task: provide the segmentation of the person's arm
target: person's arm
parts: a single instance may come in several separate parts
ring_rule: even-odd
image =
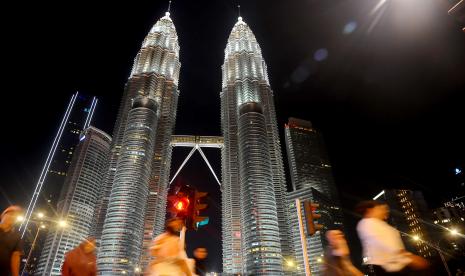
[[[187,259],[179,259],[176,261],[180,268],[184,273],[187,276],[193,276],[193,274],[189,267],[189,265],[187,263]]]
[[[344,267],[344,270],[348,271],[352,276],[363,276],[364,274],[353,265],[349,257],[350,256],[347,256],[342,258],[342,263]]]
[[[20,263],[20,259],[21,253],[20,251],[14,251],[11,256],[11,268],[12,276],[19,276]]]

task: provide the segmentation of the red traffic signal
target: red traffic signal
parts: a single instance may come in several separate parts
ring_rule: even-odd
[[[171,213],[173,217],[179,217],[179,216],[183,217],[188,215],[190,202],[189,197],[182,193],[178,193],[177,195],[172,195],[168,196],[168,212],[170,212]]]
[[[308,235],[312,236],[313,235],[324,227],[322,224],[318,224],[318,219],[321,218],[321,215],[317,213],[316,212],[319,207],[319,204],[313,203],[311,201],[307,200],[305,201],[304,202],[304,209],[306,221]]]
[[[187,210],[190,203],[189,199],[186,197],[181,197],[183,198],[179,198],[175,203],[174,206],[177,211],[185,211]]]

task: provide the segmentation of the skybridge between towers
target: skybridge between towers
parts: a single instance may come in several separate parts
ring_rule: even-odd
[[[207,158],[202,149],[203,148],[213,148],[222,149],[224,145],[224,141],[223,137],[217,136],[202,136],[180,135],[173,135],[170,144],[172,148],[177,147],[187,147],[192,149],[189,153],[172,178],[169,183],[171,184],[195,152],[198,151],[206,163],[213,175],[219,186],[221,187],[221,183]]]

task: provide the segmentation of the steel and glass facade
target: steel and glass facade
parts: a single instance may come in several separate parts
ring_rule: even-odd
[[[103,187],[96,215],[94,220],[95,224],[92,232],[105,250],[110,250],[108,246],[115,243],[120,236],[129,231],[134,232],[133,240],[142,241],[142,246],[118,247],[117,251],[125,247],[125,251],[112,255],[108,252],[101,251],[98,262],[102,266],[109,268],[113,262],[108,259],[124,255],[121,259],[130,261],[133,267],[121,266],[114,268],[119,270],[132,269],[138,266],[142,267],[149,261],[148,248],[153,237],[163,231],[166,209],[166,200],[169,178],[171,158],[171,150],[170,143],[174,128],[179,93],[178,88],[179,73],[180,69],[178,40],[175,28],[168,12],[151,29],[143,41],[142,46],[135,59],[131,73],[125,88],[113,134],[113,142],[109,159],[107,165]],[[110,222],[110,198],[117,193],[112,191],[116,188],[118,172],[123,154],[127,150],[123,144],[127,138],[126,131],[129,127],[129,114],[132,110],[132,101],[140,96],[150,98],[156,103],[157,124],[154,130],[155,140],[153,151],[150,155],[147,147],[145,158],[150,161],[150,165],[138,168],[150,176],[139,184],[148,187],[145,203],[140,199],[145,208],[141,214],[144,219],[141,229],[138,221],[137,225],[130,225],[128,229],[114,227],[106,226],[107,221]],[[124,184],[123,178],[119,178],[118,185]]]
[[[241,203],[242,240],[243,246],[245,271],[249,274],[256,275],[282,275],[282,257],[274,187],[269,183],[272,183],[272,169],[267,137],[265,120],[262,106],[255,102],[246,102],[239,107],[238,131],[239,149],[239,156]]]
[[[37,271],[34,275],[61,275],[61,267],[66,253],[75,247],[88,237],[90,230],[96,202],[100,193],[102,178],[110,148],[111,140],[110,136],[98,129],[93,127],[88,127],[81,135],[81,141],[77,147],[70,165],[64,185],[62,189],[57,208],[60,219],[65,220],[68,225],[64,228],[58,228],[52,223],[42,251]]]
[[[331,167],[324,143],[320,133],[313,128],[311,122],[291,117],[285,127],[285,138],[289,167],[293,190],[287,196],[287,202],[290,211],[289,222],[291,226],[291,239],[293,243],[293,249],[298,270],[294,271],[298,275],[305,275],[302,244],[298,226],[297,213],[297,208],[295,205],[295,199],[301,199],[299,201],[310,200],[321,205],[319,209],[321,215],[320,224],[324,225],[324,229],[307,239],[307,254],[309,257],[311,271],[312,275],[322,275],[322,266],[317,262],[318,258],[322,258],[326,242],[324,235],[325,230],[330,229],[342,229],[343,218],[341,206],[331,170]],[[307,229],[304,226],[304,232],[307,233]],[[302,202],[301,210],[304,210]],[[302,212],[302,217],[305,217]]]
[[[337,201],[332,200],[312,187],[293,191],[288,193],[287,198],[289,213],[289,223],[291,230],[291,236],[295,257],[287,260],[292,261],[297,265],[292,271],[292,275],[305,275],[304,257],[301,236],[300,237],[298,218],[298,209],[296,205],[296,199],[299,199],[301,204],[300,208],[301,212],[301,217],[305,218],[303,202],[306,200],[310,200],[315,203],[319,203],[319,213],[322,217],[317,221],[323,225],[323,229],[310,237],[308,234],[308,230],[304,219],[303,223],[304,233],[306,236],[306,246],[311,275],[322,275],[322,265],[318,260],[323,258],[325,248],[327,243],[324,232],[330,229],[343,229],[343,222],[342,211],[340,205]]]
[[[242,175],[240,155],[239,116],[240,106],[246,103],[255,103],[261,105],[264,124],[267,158],[271,168],[271,177],[267,180],[274,193],[274,200],[267,202],[269,208],[276,211],[281,252],[277,248],[274,254],[285,256],[290,255],[289,230],[287,222],[287,212],[285,204],[285,196],[286,188],[282,158],[272,91],[269,83],[266,65],[262,56],[261,50],[253,33],[247,24],[240,17],[229,37],[225,52],[225,57],[223,67],[223,77],[221,97],[221,108],[222,130],[224,138],[224,146],[222,150],[222,198],[223,232],[223,271],[228,274],[241,273],[248,273],[247,269],[254,269],[248,263],[253,245],[245,240],[246,232],[245,225],[243,220],[245,216],[240,214],[244,206],[241,188]],[[264,258],[265,254],[258,257]],[[258,196],[252,193],[252,197]]]
[[[143,240],[144,218],[149,190],[149,183],[155,139],[157,120],[157,104],[152,98],[140,96],[134,99],[131,111],[129,112],[123,141],[121,154],[117,164],[115,178],[111,193],[107,212],[102,234],[98,259],[99,275],[111,275],[134,272],[135,268],[139,266],[139,261]]]

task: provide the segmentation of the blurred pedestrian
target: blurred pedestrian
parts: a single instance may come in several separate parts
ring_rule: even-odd
[[[183,232],[185,228],[182,220],[178,218],[168,219],[166,224],[165,231],[154,239],[153,244],[150,249],[151,250],[151,254],[154,258],[149,267],[148,276],[189,276],[193,275],[192,268],[189,267],[189,262],[184,247],[183,239],[180,238],[181,232]]]
[[[94,237],[90,237],[85,240],[77,247],[66,254],[64,262],[62,268],[62,276],[97,276],[96,256],[95,252],[96,246]]]
[[[326,232],[326,238],[328,242],[328,246],[325,253],[324,270],[323,276],[361,276],[364,274],[356,268],[352,263],[350,259],[350,253],[348,245],[346,240],[342,231],[338,230],[330,230]]]
[[[14,225],[23,210],[18,206],[10,206],[2,212],[0,219],[0,276],[19,276],[20,262],[20,258],[23,252],[22,245],[22,241],[19,232],[15,229]]]
[[[375,275],[407,275],[414,270],[416,273],[425,272],[429,265],[427,261],[423,258],[406,251],[400,235],[400,232],[386,222],[389,216],[389,209],[386,204],[376,201],[363,201],[356,206],[356,211],[364,217],[359,222],[357,226],[357,231],[362,243],[363,251],[363,256],[366,258],[365,265],[372,265]]]
[[[206,248],[201,247],[194,249],[195,268],[195,273],[200,276],[205,276],[207,271],[206,270],[206,259],[208,255],[208,252]]]

